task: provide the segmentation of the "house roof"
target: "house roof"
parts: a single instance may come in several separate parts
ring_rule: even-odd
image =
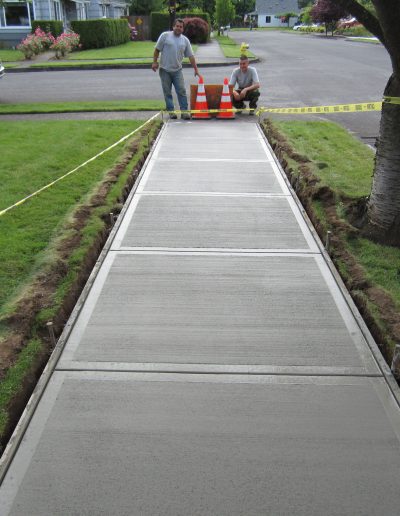
[[[259,14],[263,13],[268,14],[276,14],[288,12],[292,12],[301,13],[298,4],[298,0],[256,0],[256,10]]]

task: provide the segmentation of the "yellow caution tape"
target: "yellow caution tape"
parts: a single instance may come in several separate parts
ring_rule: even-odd
[[[240,109],[233,108],[231,109],[223,109],[179,110],[168,112],[176,114],[183,113],[189,114],[204,113],[244,112],[250,111],[258,115],[265,113],[296,114],[318,114],[341,113],[358,112],[381,111],[382,107],[382,101],[378,101],[374,102],[370,102],[351,104],[343,104],[322,106],[304,107],[273,108],[261,107],[257,109],[244,108]],[[391,103],[400,103],[400,99],[398,97],[398,102],[390,100]],[[385,98],[396,99],[395,97],[385,97]]]
[[[382,107],[382,102],[372,102],[352,104],[346,104],[322,106],[290,108],[266,108],[262,107],[258,110],[260,113],[265,112],[287,114],[312,114],[316,113],[318,114],[339,113],[358,112],[377,111],[381,111]]]
[[[387,103],[400,105],[400,97],[384,96],[384,102]]]
[[[141,129],[159,115],[159,112],[139,127],[130,133],[126,135],[116,142],[96,155],[86,161],[72,170],[36,191],[29,195],[12,205],[0,211],[0,217],[12,209],[24,203],[28,200],[54,185],[80,169],[86,165],[112,149],[118,145],[123,142],[134,134]]]

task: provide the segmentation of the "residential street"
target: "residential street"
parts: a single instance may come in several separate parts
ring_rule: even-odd
[[[390,60],[386,51],[381,45],[308,35],[275,31],[248,31],[244,32],[231,32],[230,36],[239,42],[244,41],[250,43],[250,48],[262,61],[256,65],[262,84],[261,105],[272,107],[322,105],[341,103],[350,103],[381,100],[384,88],[391,72]],[[153,99],[162,97],[159,77],[149,69],[137,69],[26,73],[8,73],[1,85],[0,102],[4,103],[88,100]],[[368,143],[372,143],[378,133],[380,113],[349,114],[329,115],[330,120],[338,121]],[[218,83],[231,73],[231,67],[202,68],[206,83]],[[187,86],[194,81],[192,69],[184,69]]]

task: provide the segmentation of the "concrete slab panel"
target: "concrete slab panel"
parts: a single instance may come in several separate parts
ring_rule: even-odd
[[[147,194],[135,196],[112,245],[112,249],[127,248],[185,248],[194,249],[201,248],[216,249],[292,249],[310,251],[317,251],[316,245],[300,216],[296,220],[294,202],[286,197],[273,197],[209,195],[155,195]]]
[[[55,372],[0,491],[1,515],[24,516],[47,516],[76,514],[162,515],[179,516],[206,514],[224,516],[258,516],[262,514],[309,516],[397,515],[400,502],[398,483],[398,465],[400,461],[399,430],[399,411],[382,379],[356,379],[280,377],[233,377],[229,375],[152,375],[117,373],[65,373]]]
[[[163,140],[176,141],[174,142],[190,139],[197,140],[206,138],[221,141],[230,141],[235,140],[244,142],[245,141],[263,138],[261,131],[255,123],[245,125],[237,123],[238,120],[195,120],[188,122],[180,122],[168,123],[163,134]]]
[[[155,154],[155,158],[160,159],[166,158],[176,161],[187,158],[197,160],[206,158],[223,160],[230,159],[244,159],[244,158],[260,160],[261,159],[268,160],[268,158],[262,140],[250,139],[246,142],[234,141],[230,139],[222,139],[210,137],[198,139],[191,138],[182,142],[176,139],[167,140],[163,138],[160,140]]]
[[[148,192],[152,191],[167,192],[205,192],[228,193],[255,193],[288,194],[289,192],[274,162],[261,162],[233,161],[227,163],[223,161],[199,161],[195,163],[186,161],[152,160],[147,168],[136,192]]]
[[[104,368],[114,368],[116,363],[135,369],[138,364],[149,364],[149,370],[157,368],[157,364],[184,364],[187,371],[200,364],[205,372],[209,365],[219,365],[227,372],[236,370],[237,366],[259,365],[258,371],[271,372],[277,366],[286,366],[286,371],[307,372],[321,368],[321,374],[340,374],[343,368],[352,368],[355,372],[377,374],[379,371],[361,333],[322,258],[314,255],[266,255],[179,253],[146,253],[118,252],[108,256],[98,276],[64,350],[58,368],[68,368],[92,362]]]

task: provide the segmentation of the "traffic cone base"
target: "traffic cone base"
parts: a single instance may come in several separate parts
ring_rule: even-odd
[[[220,106],[220,110],[231,110],[229,111],[222,111],[218,113],[217,118],[220,119],[231,119],[235,118],[235,114],[233,110],[232,101],[229,89],[228,79],[225,78],[222,92]]]
[[[192,119],[210,119],[211,117],[210,113],[209,113],[205,90],[204,81],[202,76],[200,76],[197,91],[194,113],[192,115]]]

